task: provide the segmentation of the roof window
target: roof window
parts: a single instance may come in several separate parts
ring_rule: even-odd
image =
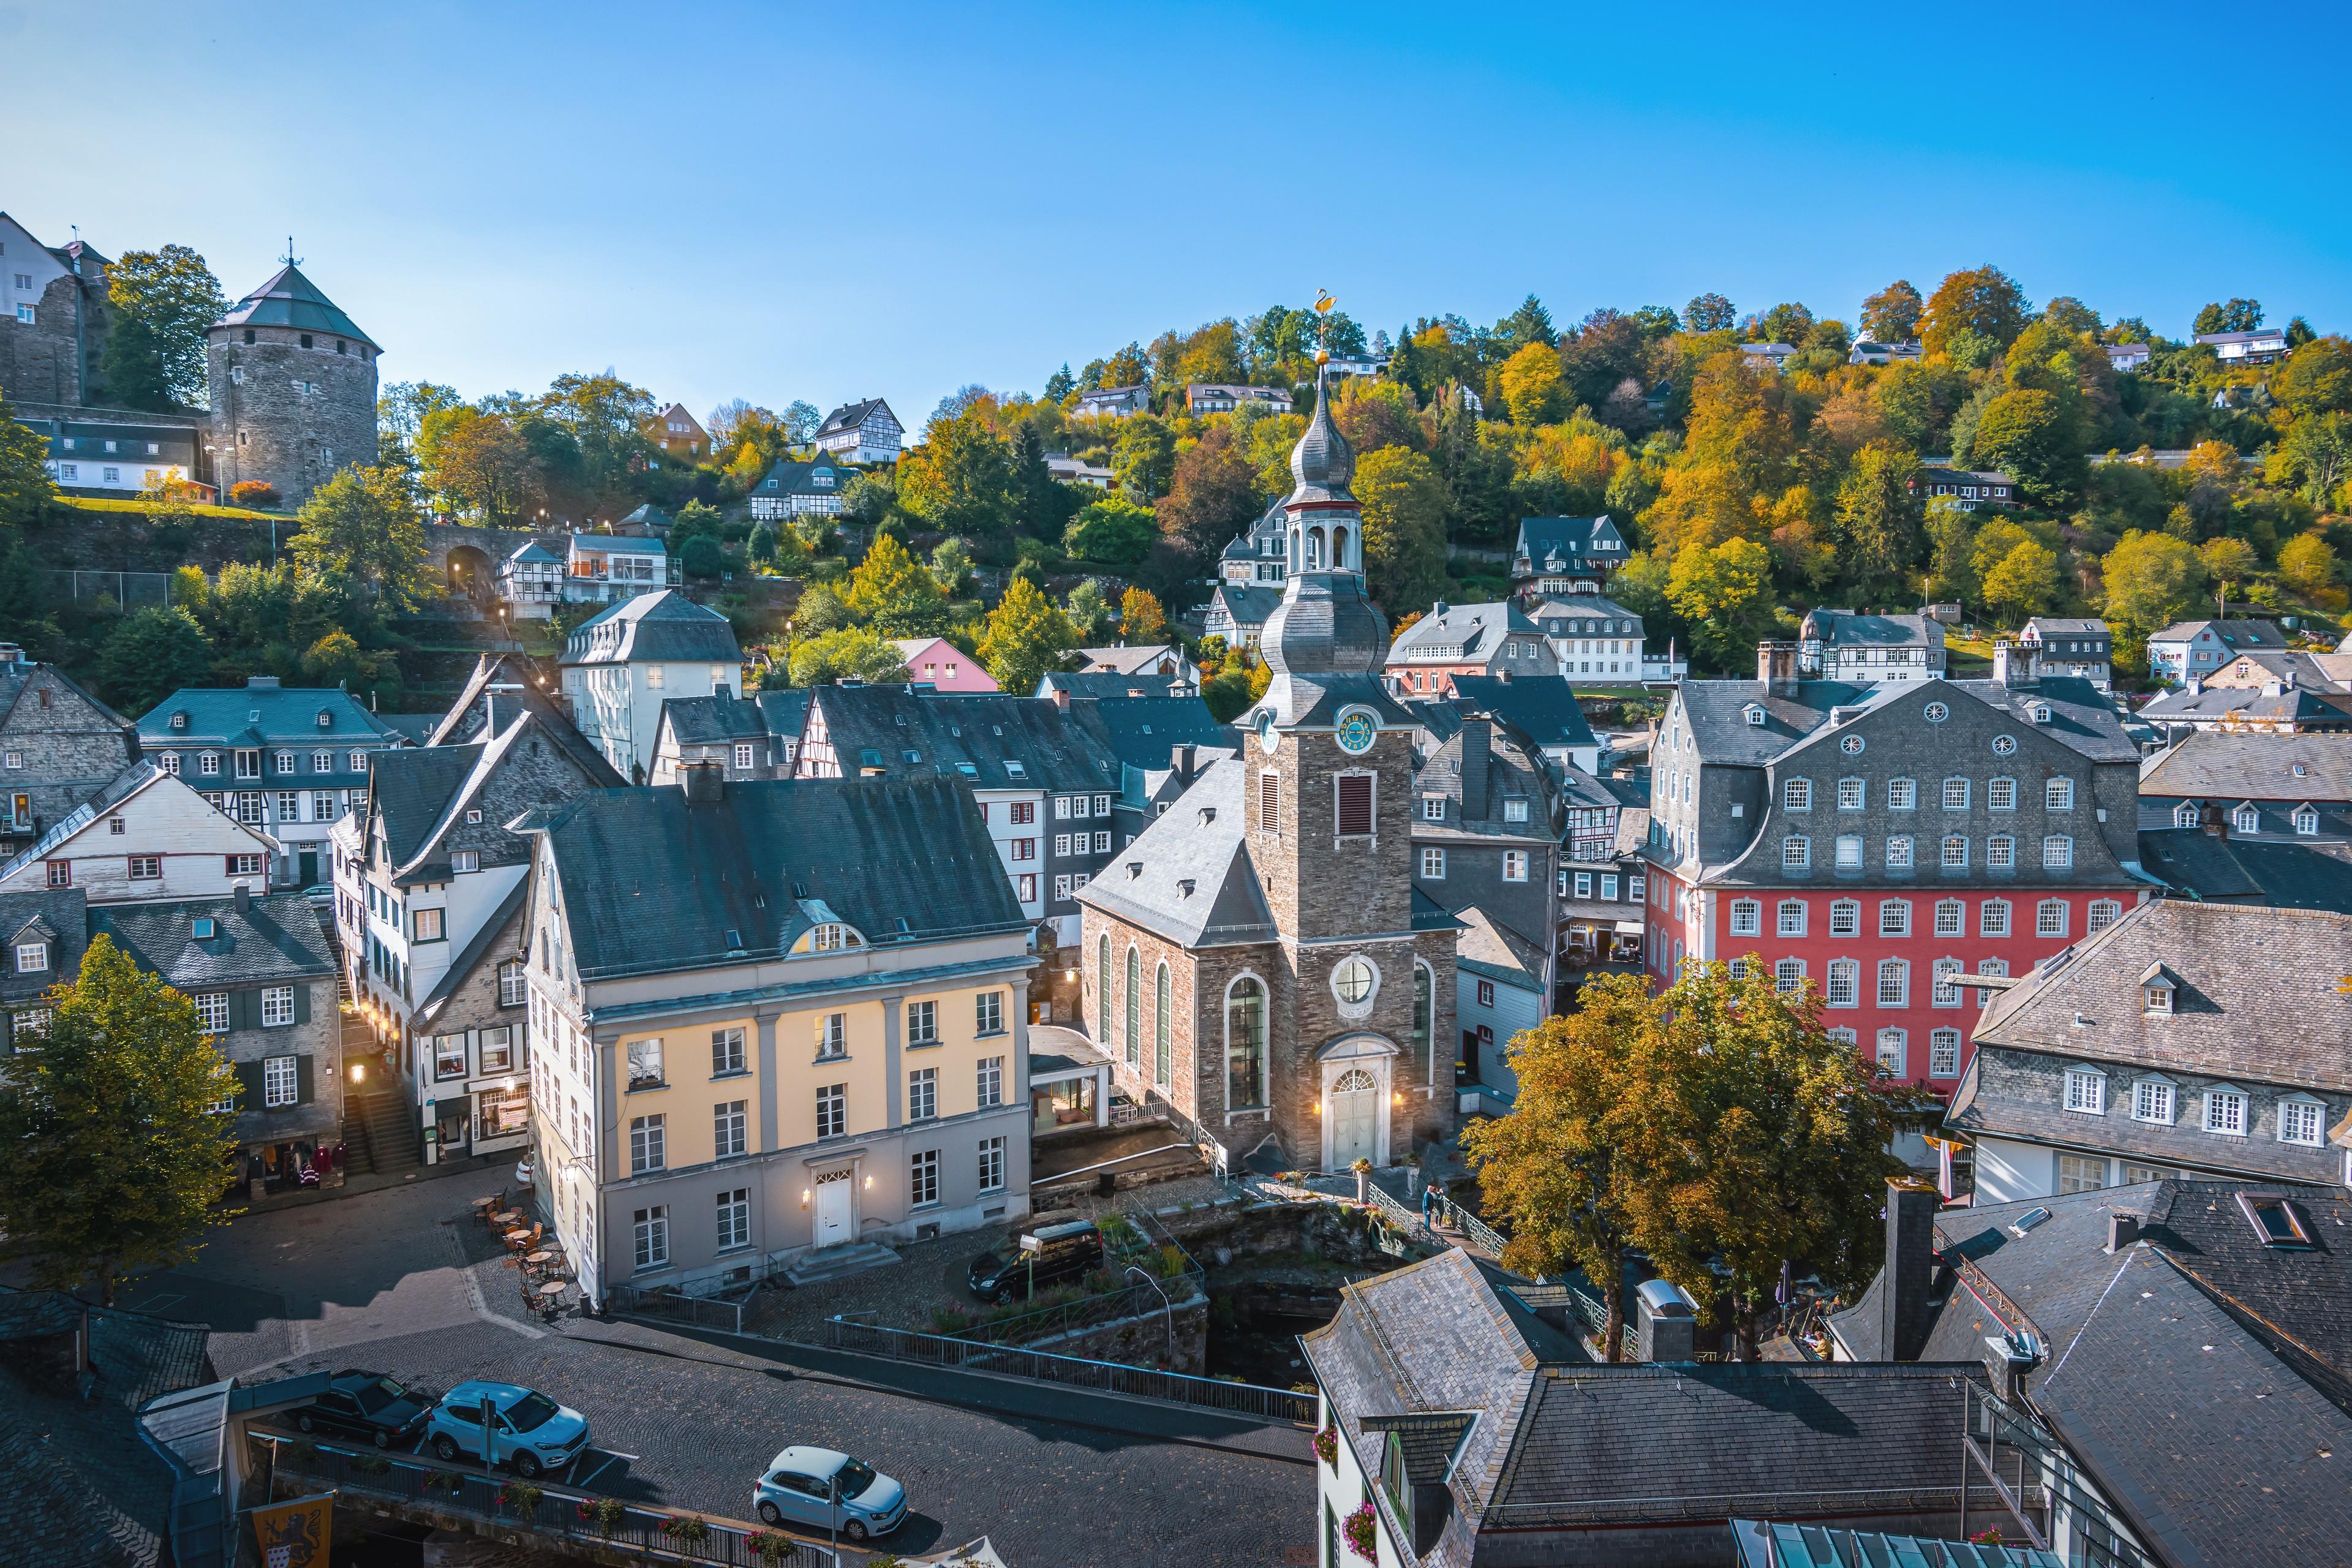
[[[724,936],[727,948],[731,951],[740,950],[744,947],[740,930],[736,928],[726,928]]]
[[[2021,1237],[2052,1217],[2052,1212],[2047,1207],[2036,1206],[2018,1217],[2010,1227],[2014,1234]]]
[[[1008,777],[1015,779],[1026,779],[1025,764],[1020,760],[1006,759],[1003,764]]]
[[[217,932],[216,921],[211,917],[198,916],[193,920],[193,936],[194,940],[208,940],[214,938]]]
[[[959,762],[955,765],[959,773],[968,778],[978,778],[978,770],[974,763],[968,762]]]
[[[2239,1194],[2237,1202],[2254,1228],[2258,1238],[2265,1247],[2300,1249],[2313,1246],[2310,1233],[2299,1210],[2291,1201],[2280,1195]]]

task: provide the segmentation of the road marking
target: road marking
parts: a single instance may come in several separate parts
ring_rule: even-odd
[[[589,1450],[604,1455],[603,1461],[583,1474],[577,1473],[578,1459],[586,1457],[584,1453],[573,1461],[574,1474],[571,1484],[584,1488],[598,1475],[616,1462],[625,1461],[635,1462],[640,1457],[635,1455],[604,1450]]]
[[[129,1305],[129,1310],[149,1314],[161,1315],[166,1308],[187,1300],[184,1293],[167,1293]]]

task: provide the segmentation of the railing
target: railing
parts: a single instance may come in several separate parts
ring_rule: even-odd
[[[1155,1274],[1150,1286],[1138,1281],[1101,1294],[1091,1293],[1007,1317],[984,1320],[950,1331],[947,1336],[987,1343],[1008,1344],[1050,1338],[1087,1326],[1159,1313],[1174,1303],[1189,1302],[1199,1294],[1198,1280],[1181,1273],[1167,1279]]]
[[[1498,1258],[1507,1245],[1506,1237],[1454,1202],[1450,1196],[1441,1196],[1439,1202],[1442,1212],[1441,1226],[1462,1232],[1482,1249]]]
[[[729,1568],[837,1568],[838,1557],[823,1545],[744,1525],[554,1486],[524,1483],[478,1470],[450,1468],[422,1457],[402,1458],[331,1447],[257,1430],[252,1436],[274,1448],[274,1471],[331,1487],[341,1492],[404,1503],[433,1513],[478,1520],[508,1529],[624,1550],[653,1562],[725,1565]]]
[[[1595,1351],[1605,1352],[1608,1313],[1607,1304],[1598,1297],[1573,1285],[1563,1285],[1570,1310],[1583,1326]],[[1621,1358],[1628,1363],[1640,1360],[1638,1331],[1629,1316],[1621,1324]]]
[[[828,1343],[834,1349],[929,1365],[996,1373],[1302,1426],[1313,1425],[1316,1410],[1315,1394],[1079,1358],[860,1323],[837,1317],[827,1321]]]
[[[1409,1237],[1443,1247],[1443,1240],[1426,1223],[1421,1215],[1390,1194],[1375,1182],[1368,1184],[1371,1208]]]

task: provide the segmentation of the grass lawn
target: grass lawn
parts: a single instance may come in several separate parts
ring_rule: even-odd
[[[240,508],[192,503],[187,510],[194,516],[236,521],[295,522],[292,513],[273,513]],[[66,496],[59,496],[60,504],[72,508],[91,511],[149,515],[150,508],[142,501]]]

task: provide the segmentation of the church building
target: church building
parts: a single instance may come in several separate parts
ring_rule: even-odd
[[[1126,1093],[1261,1166],[1339,1170],[1362,1158],[1382,1166],[1450,1131],[1454,1121],[1454,949],[1459,922],[1414,887],[1412,834],[1414,721],[1382,683],[1388,623],[1365,593],[1360,510],[1349,488],[1355,459],[1321,398],[1291,458],[1294,488],[1283,504],[1286,577],[1259,644],[1272,678],[1264,700],[1237,722],[1246,737],[1238,754],[1215,762],[1082,891],[1085,1018]]]

